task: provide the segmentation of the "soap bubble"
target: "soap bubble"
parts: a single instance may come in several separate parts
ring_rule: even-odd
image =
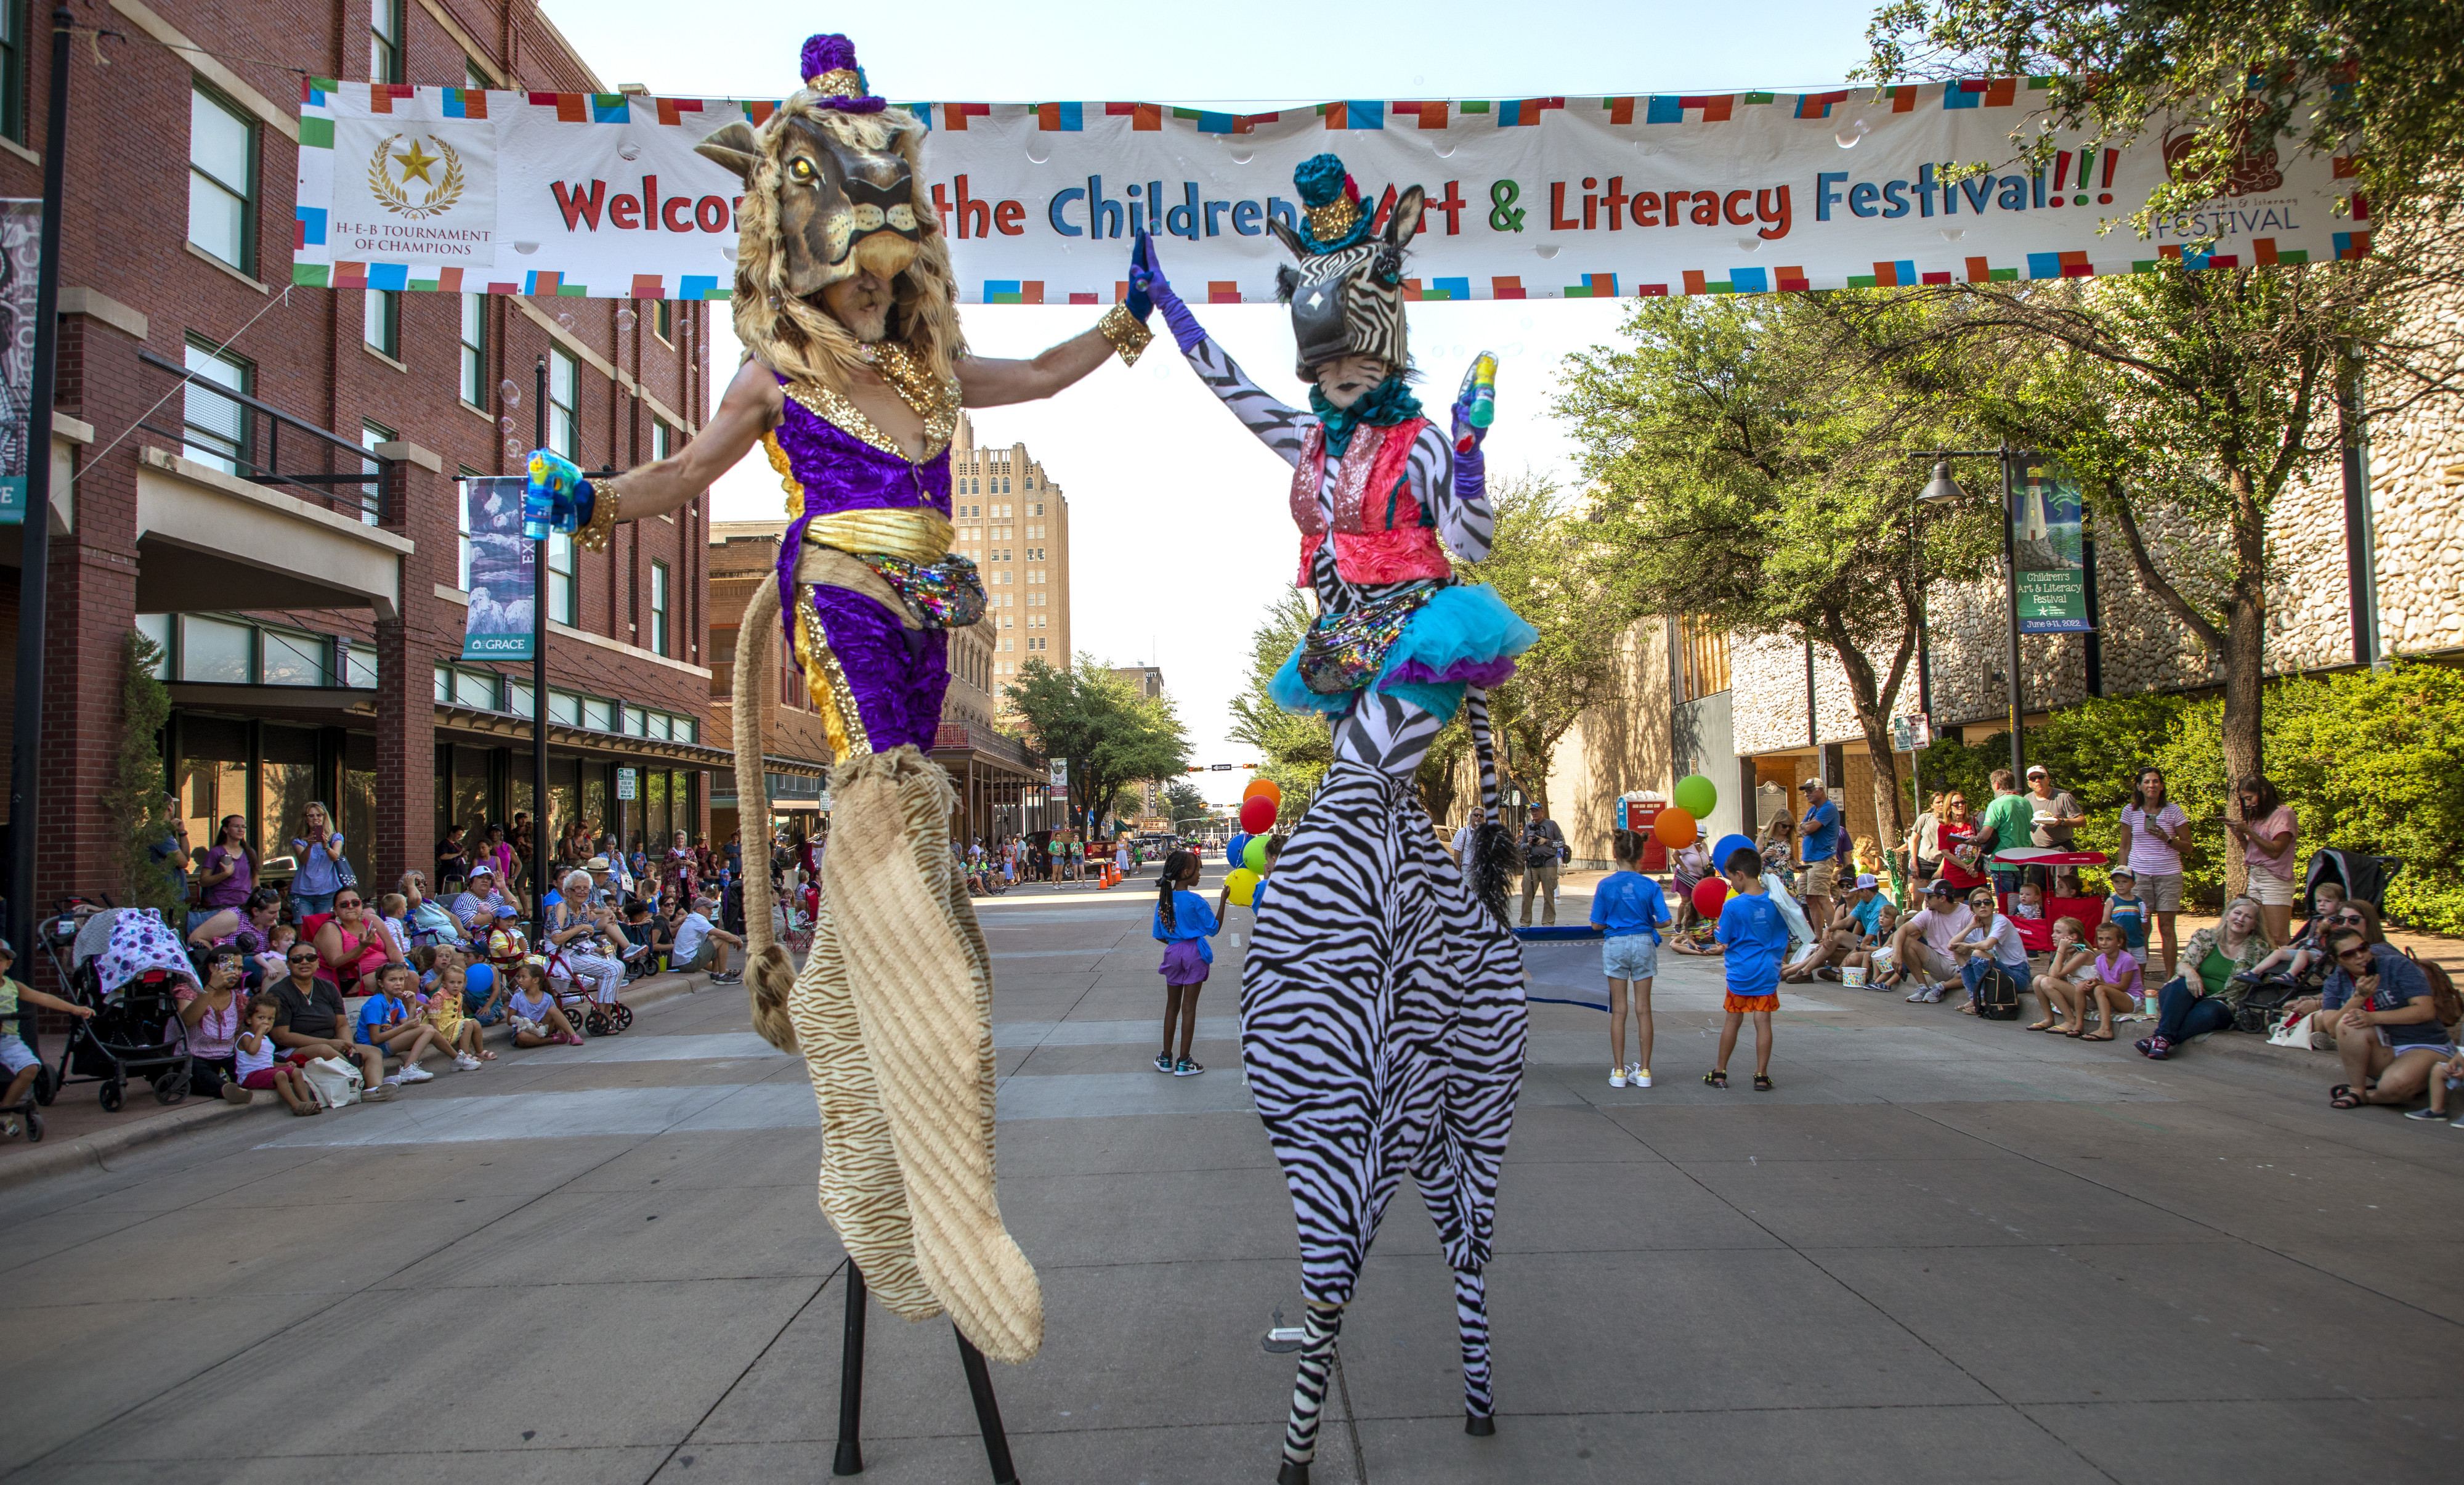
[[[627,161],[632,161],[639,158],[641,151],[639,144],[629,143],[619,148],[620,157]]]
[[[620,329],[629,329],[637,322],[637,315],[628,308],[619,308],[615,315],[615,322]]]
[[[510,416],[500,417],[499,424],[501,430],[509,438],[517,433],[517,426],[515,420]]]
[[[561,327],[568,331],[573,330],[575,323],[574,316],[569,312],[562,312],[558,317],[558,322]]]
[[[518,459],[527,452],[520,439],[514,437],[508,437],[505,441],[506,452],[509,457]]]
[[[506,407],[518,406],[522,397],[517,385],[509,378],[500,382],[499,391],[501,400]]]

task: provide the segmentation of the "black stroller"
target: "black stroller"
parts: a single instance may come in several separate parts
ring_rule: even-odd
[[[2315,915],[2315,889],[2323,882],[2334,882],[2343,887],[2347,900],[2366,900],[2385,921],[2385,896],[2388,884],[2402,868],[2401,857],[2373,855],[2329,848],[2316,851],[2311,858],[2298,910],[2305,919]]]
[[[81,901],[64,900],[55,905],[60,910],[41,925],[37,936],[56,975],[72,998],[97,1011],[91,1019],[77,1021],[68,1031],[56,1070],[49,1069],[37,1079],[36,1098],[50,1105],[60,1088],[73,1081],[99,1083],[99,1099],[105,1112],[121,1108],[126,1084],[134,1077],[149,1082],[160,1104],[173,1105],[187,1098],[190,1085],[190,1056],[186,1025],[178,1014],[176,992],[187,981],[165,969],[151,968],[107,993],[101,988],[97,959],[109,942],[110,925],[119,914],[144,909],[96,908]]]

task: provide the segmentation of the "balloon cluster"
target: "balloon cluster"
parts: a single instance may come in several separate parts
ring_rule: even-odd
[[[1660,810],[1653,824],[1653,834],[1660,844],[1671,851],[1683,850],[1694,844],[1700,833],[1702,823],[1717,806],[1717,788],[1707,777],[1695,773],[1679,781],[1674,789],[1672,804]]]
[[[1226,876],[1225,885],[1230,900],[1236,904],[1246,907],[1252,904],[1256,891],[1262,879],[1257,872],[1244,867],[1233,871]]]

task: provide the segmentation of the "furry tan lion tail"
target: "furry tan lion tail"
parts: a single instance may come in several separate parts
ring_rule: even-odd
[[[785,1007],[795,972],[788,951],[774,939],[766,783],[762,750],[764,700],[775,673],[773,655],[781,603],[779,583],[773,578],[759,585],[741,618],[732,686],[732,700],[747,964],[745,979],[754,1027],[764,1039],[786,1053],[798,1052],[798,1037]]]

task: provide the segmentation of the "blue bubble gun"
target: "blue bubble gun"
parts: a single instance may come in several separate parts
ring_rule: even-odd
[[[1495,413],[1495,390],[1497,361],[1493,353],[1484,351],[1475,359],[1463,383],[1457,401],[1468,404],[1466,420],[1475,429],[1486,429],[1492,424]],[[1474,435],[1467,433],[1458,440],[1457,453],[1469,454],[1475,445]]]

